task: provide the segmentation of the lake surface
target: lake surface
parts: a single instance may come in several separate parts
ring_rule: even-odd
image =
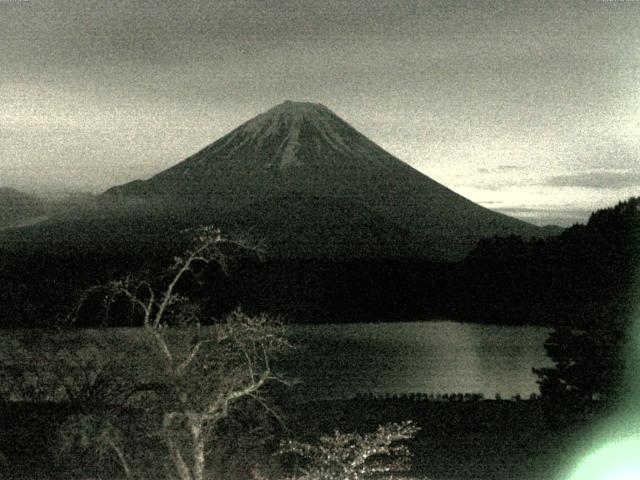
[[[505,399],[517,394],[525,397],[539,392],[532,368],[553,365],[544,350],[543,345],[551,329],[543,327],[518,327],[482,325],[444,321],[431,322],[310,325],[291,326],[292,337],[298,348],[283,368],[303,383],[294,389],[297,395],[307,398],[346,398],[365,393],[386,394],[419,392],[428,393],[480,393],[491,399],[498,393]]]

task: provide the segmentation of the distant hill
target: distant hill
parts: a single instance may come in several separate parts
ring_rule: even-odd
[[[12,188],[4,187],[0,187],[0,229],[21,225],[29,222],[34,219],[44,216],[46,212],[43,202],[39,199],[21,192]]]
[[[78,191],[60,191],[58,192],[49,192],[41,194],[42,201],[45,205],[49,215],[58,219],[72,218],[76,218],[88,215],[95,214],[96,210],[96,196],[90,193]]]
[[[541,236],[545,233],[538,227],[484,208],[457,194],[394,157],[361,134],[323,105],[309,103],[285,102],[250,120],[189,158],[145,181],[136,181],[109,189],[101,198],[104,207],[127,214],[164,211],[194,223],[223,223],[223,227],[252,232],[255,236],[265,239],[271,255],[278,257],[322,257],[330,255],[336,258],[372,257],[420,257],[442,260],[460,260],[481,237],[515,234],[526,237]]]

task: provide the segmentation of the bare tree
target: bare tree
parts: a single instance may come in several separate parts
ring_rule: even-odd
[[[161,420],[160,437],[166,446],[174,471],[181,480],[204,480],[206,473],[207,445],[217,425],[230,414],[242,399],[254,399],[268,408],[260,394],[266,383],[279,379],[272,371],[271,364],[273,357],[288,348],[283,324],[264,315],[250,316],[238,308],[215,325],[203,327],[203,313],[188,298],[178,293],[181,282],[189,275],[196,275],[203,266],[212,264],[226,270],[227,266],[224,248],[230,245],[249,249],[246,244],[225,238],[219,230],[208,227],[190,231],[193,236],[192,246],[181,256],[176,258],[161,286],[147,278],[128,277],[112,282],[101,288],[106,294],[107,306],[120,297],[126,298],[142,317],[141,347],[150,353],[143,364],[135,367],[142,369],[147,383],[134,386],[127,396],[134,403],[144,397],[146,408],[156,410]],[[99,440],[111,439],[110,450],[116,453],[127,477],[132,475],[125,453],[113,439],[109,429],[102,429]]]
[[[336,432],[332,435],[321,437],[318,443],[314,444],[297,441],[290,441],[282,445],[280,454],[293,454],[302,459],[302,463],[295,475],[287,480],[360,480],[378,478],[400,478],[393,476],[409,470],[411,455],[407,446],[399,442],[413,439],[419,430],[411,421],[399,423],[391,423],[380,426],[375,432],[367,434]]]
[[[60,439],[61,453],[82,452],[97,460],[109,458],[127,480],[150,477],[149,472],[138,469],[130,440],[145,437],[151,443],[148,453],[163,462],[168,458],[169,477],[184,480],[203,480],[213,473],[206,468],[213,435],[236,408],[247,412],[245,400],[270,410],[262,394],[268,382],[282,381],[272,370],[273,359],[289,348],[283,324],[264,315],[249,316],[239,308],[211,326],[203,326],[206,317],[196,304],[184,295],[187,277],[197,277],[207,265],[227,269],[225,249],[229,246],[247,248],[245,243],[229,241],[216,229],[202,228],[191,232],[193,242],[182,257],[176,257],[168,273],[157,281],[148,276],[129,276],[89,290],[104,297],[107,311],[115,301],[125,299],[142,318],[142,327],[119,338],[130,343],[122,347],[116,356],[111,342],[104,342],[99,331],[97,347],[84,345],[76,350],[51,346],[51,372],[34,378],[35,386],[24,375],[28,351],[8,349],[16,353],[3,371],[35,396],[47,399],[51,391],[59,392],[68,403],[89,406],[66,420]],[[283,445],[282,452],[301,456],[305,465],[289,480],[350,480],[376,478],[405,471],[409,467],[410,451],[399,442],[413,438],[418,430],[411,422],[384,425],[372,434],[336,434],[320,438],[318,445],[293,441]],[[140,432],[135,421],[127,423],[136,412],[145,412]],[[137,408],[119,416],[114,407]],[[147,418],[156,426],[148,430]]]

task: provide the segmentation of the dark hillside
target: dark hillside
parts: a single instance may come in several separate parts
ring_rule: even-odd
[[[32,196],[23,193],[11,188],[0,187],[0,229],[19,225],[31,219],[45,215],[45,209],[42,201]]]
[[[279,313],[296,322],[331,322],[446,318],[485,323],[551,325],[576,324],[628,313],[634,269],[638,258],[638,199],[632,199],[615,207],[594,213],[587,225],[577,225],[552,238],[527,240],[514,236],[483,240],[464,262],[436,262],[414,258],[369,258],[358,255],[365,249],[370,252],[389,242],[389,229],[397,228],[368,210],[340,209],[337,203],[332,214],[310,220],[304,214],[314,206],[312,199],[289,199],[290,205],[282,206],[279,199],[247,209],[244,217],[238,214],[219,222],[229,221],[229,231],[242,232],[242,236],[261,240],[264,231],[279,218],[278,207],[292,212],[288,225],[297,225],[301,238],[308,237],[309,242],[324,239],[322,255],[306,257],[300,255],[302,249],[286,251],[282,243],[274,245],[284,254],[261,261],[249,255],[234,259],[228,276],[211,271],[205,286],[184,286],[200,290],[189,293],[209,300],[210,314],[217,315],[240,304],[249,310]],[[0,308],[4,326],[46,324],[67,309],[87,286],[134,272],[142,268],[161,271],[184,247],[182,230],[190,219],[169,218],[154,215],[113,219],[91,219],[48,223],[2,233],[0,256],[3,288]],[[351,242],[346,224],[360,222],[361,237]],[[351,259],[338,255],[351,249]],[[133,319],[123,318],[117,321],[128,325]],[[333,237],[326,233],[327,225],[334,229]],[[216,295],[211,295],[210,285],[215,285]]]
[[[640,198],[636,197],[620,203],[614,207],[600,210],[593,213],[586,225],[577,224],[554,237],[527,241],[515,236],[481,241],[461,267],[467,278],[461,287],[459,317],[487,321],[523,323],[566,324],[577,325],[622,314],[629,315],[633,303],[633,288],[640,255]]]

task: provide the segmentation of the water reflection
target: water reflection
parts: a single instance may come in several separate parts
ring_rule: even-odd
[[[545,354],[543,344],[549,332],[549,328],[492,326],[442,321],[420,323],[394,323],[292,326],[293,340],[299,347],[284,367],[289,374],[298,378],[304,383],[296,388],[297,394],[305,397],[320,398],[350,397],[359,393],[391,394],[417,392],[432,393],[480,393],[491,398],[498,392],[505,398],[518,394],[525,397],[538,392],[535,375],[530,371],[534,367],[550,366],[551,362]]]

